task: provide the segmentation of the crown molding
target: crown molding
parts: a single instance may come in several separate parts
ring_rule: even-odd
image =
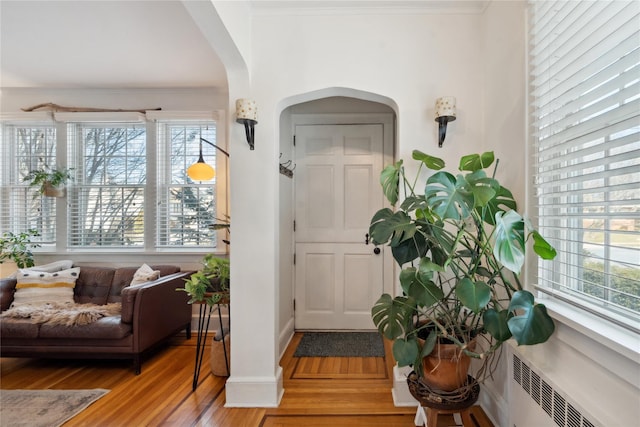
[[[250,2],[253,14],[257,16],[264,15],[332,15],[365,14],[397,15],[404,14],[483,14],[491,0],[251,0]]]

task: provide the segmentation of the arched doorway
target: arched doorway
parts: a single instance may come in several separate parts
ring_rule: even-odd
[[[384,165],[392,162],[395,131],[395,113],[392,102],[382,97],[377,101],[371,101],[372,94],[356,94],[358,98],[351,96],[328,96],[294,104],[283,110],[280,121],[282,162],[291,161],[295,166],[293,179],[280,178],[281,255],[280,278],[281,330],[306,329],[334,330],[341,329],[357,330],[374,328],[370,318],[370,308],[382,292],[393,292],[393,262],[385,247],[375,254],[373,246],[365,244],[370,217],[385,204],[379,184],[379,174]]]

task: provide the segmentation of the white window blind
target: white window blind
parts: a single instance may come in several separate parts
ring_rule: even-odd
[[[2,127],[3,155],[4,160],[2,167],[2,192],[0,203],[1,212],[0,219],[0,231],[4,232],[9,231],[17,234],[31,230],[35,230],[40,234],[30,240],[48,245],[56,242],[56,210],[57,198],[43,196],[36,187],[32,187],[24,179],[31,171],[52,169],[58,166],[56,151],[56,128],[51,125],[23,124],[6,124]]]
[[[169,123],[160,121],[157,128],[159,145],[158,166],[158,212],[157,247],[208,247],[213,249],[217,247],[217,232],[209,227],[216,222],[218,206],[216,194],[217,176],[226,173],[223,169],[217,166],[217,149],[207,144],[203,143],[203,154],[205,162],[215,168],[216,176],[212,181],[202,182],[194,182],[186,174],[186,168],[198,161],[199,153],[200,137],[216,145],[216,125],[214,121],[194,122],[173,122]]]
[[[575,2],[571,1],[529,1],[529,77],[531,129],[534,149],[534,188],[539,231],[559,250],[556,260],[539,262],[538,283],[541,290],[638,331],[640,312],[640,1]]]
[[[67,126],[67,136],[69,143],[69,161],[74,169],[75,182],[68,196],[70,206],[68,216],[69,223],[68,244],[70,248],[87,247],[144,247],[145,238],[144,209],[147,176],[146,129],[144,125],[126,124],[72,123]]]

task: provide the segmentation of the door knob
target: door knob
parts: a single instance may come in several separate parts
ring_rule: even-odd
[[[368,233],[366,234],[365,235],[365,244],[368,245],[369,243],[369,237],[370,237]]]
[[[380,254],[381,250],[379,249],[381,248],[375,247],[373,251],[376,255]]]

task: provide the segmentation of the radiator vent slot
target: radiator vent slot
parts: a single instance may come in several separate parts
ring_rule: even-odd
[[[517,356],[513,354],[513,378],[532,399],[535,403],[541,407],[555,423],[558,427],[595,427],[595,425],[591,422],[563,396],[548,383],[544,379]]]

